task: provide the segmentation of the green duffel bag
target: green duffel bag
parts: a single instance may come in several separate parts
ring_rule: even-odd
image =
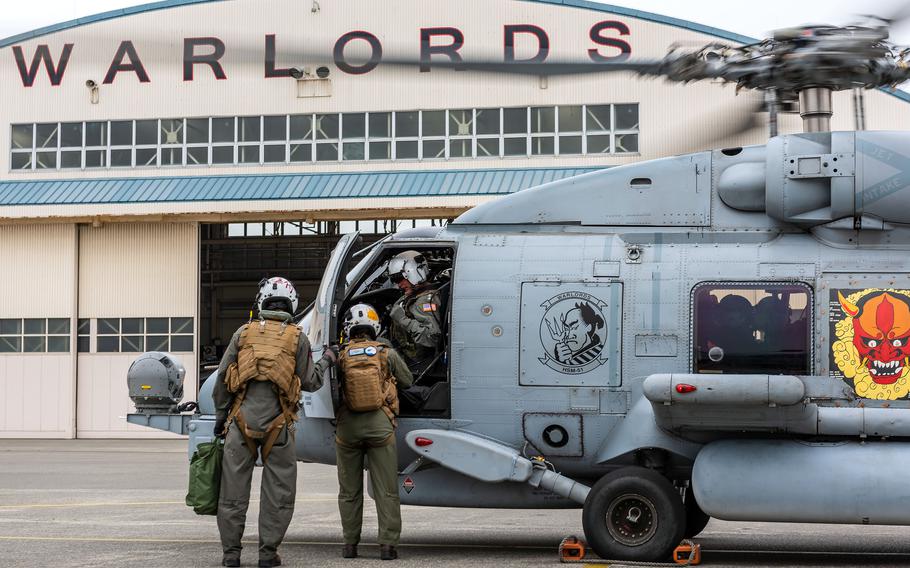
[[[188,491],[185,502],[187,506],[192,507],[196,514],[203,515],[217,515],[224,448],[224,440],[216,437],[212,442],[200,443],[191,459],[190,466]]]

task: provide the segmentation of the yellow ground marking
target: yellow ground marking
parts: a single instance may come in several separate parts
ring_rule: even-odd
[[[0,511],[5,510],[30,509],[61,508],[107,507],[151,506],[154,505],[185,505],[185,501],[164,501],[142,502],[95,502],[73,503],[52,503],[38,504],[4,505],[0,506]],[[337,497],[314,497],[297,499],[296,502],[301,503],[326,502],[337,502]],[[260,501],[253,499],[249,503],[257,503]]]

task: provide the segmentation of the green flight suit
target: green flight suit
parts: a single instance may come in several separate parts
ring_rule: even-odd
[[[336,455],[339,490],[338,502],[345,544],[358,544],[361,536],[363,505],[363,473],[365,456],[370,474],[371,487],[377,510],[379,529],[378,540],[379,544],[398,545],[401,531],[400,502],[397,483],[398,474],[397,451],[394,426],[386,413],[381,409],[364,412],[354,412],[343,406],[337,415],[336,442]],[[413,380],[412,374],[399,354],[387,344],[389,369],[400,389],[411,385]]]
[[[259,532],[259,560],[270,560],[275,557],[292,518],[296,496],[297,461],[295,447],[294,424],[282,429],[263,467],[260,495]],[[237,424],[230,426],[226,434],[217,520],[224,555],[239,558],[249,502],[252,475],[255,461]],[[268,426],[282,411],[278,395],[271,382],[250,380],[241,407],[243,417],[251,429],[264,432]],[[321,387],[323,372],[328,364],[325,359],[313,364],[308,338],[301,332],[298,341],[295,362],[295,374],[300,378],[302,389],[311,393]],[[228,391],[224,380],[229,366],[237,361],[240,334],[246,326],[242,326],[233,336],[220,364],[217,376],[223,378],[215,384],[213,392],[217,419],[224,420],[234,402],[234,395]],[[263,310],[259,315],[265,319],[289,322],[291,316],[284,312]],[[261,449],[264,440],[254,440]]]
[[[412,294],[405,294],[394,304],[389,314],[391,319],[390,333],[393,343],[406,359],[413,372],[419,373],[429,365],[438,351],[442,332],[442,322],[444,317],[444,307],[440,301],[438,290],[415,288]]]

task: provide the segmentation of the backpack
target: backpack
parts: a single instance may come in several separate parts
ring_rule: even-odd
[[[345,405],[352,411],[363,412],[384,409],[387,414],[397,415],[397,391],[394,378],[389,371],[387,346],[375,341],[355,341],[345,346],[339,356],[339,364],[342,376],[342,387]]]

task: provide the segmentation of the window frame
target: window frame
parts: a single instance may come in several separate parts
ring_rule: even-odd
[[[756,280],[709,280],[696,282],[691,288],[689,294],[689,340],[688,344],[689,360],[688,370],[694,374],[715,374],[722,375],[727,373],[701,373],[696,368],[697,331],[696,326],[696,293],[705,286],[717,288],[726,286],[732,288],[740,287],[767,288],[771,286],[795,286],[804,288],[807,294],[806,316],[807,324],[807,336],[806,340],[808,361],[807,370],[807,375],[813,375],[817,369],[815,339],[816,335],[816,293],[813,283],[800,280]]]
[[[8,172],[51,171],[199,168],[208,167],[282,166],[325,163],[407,162],[492,159],[628,156],[640,155],[641,137],[641,102],[618,102],[593,104],[574,103],[516,106],[480,106],[400,110],[197,116],[192,117],[91,120],[76,122],[42,122],[10,124],[9,137]],[[563,132],[560,126],[560,109],[581,108],[581,131],[574,130]],[[634,105],[639,120],[635,128],[617,129],[617,108]],[[417,114],[416,136],[401,136],[398,132],[398,118],[402,113]],[[344,121],[346,116],[361,115],[364,120],[363,136],[344,137]],[[82,141],[81,147],[63,145],[63,124],[80,124]],[[129,145],[113,144],[112,125],[120,122],[131,124],[131,139]],[[284,119],[285,133],[283,140],[265,138],[266,119]],[[208,140],[189,142],[189,121],[207,121]],[[442,134],[427,134],[425,122],[429,113],[442,113],[446,125]],[[478,125],[480,113],[498,112],[498,131],[481,133]],[[388,135],[374,136],[369,125],[374,115],[387,115],[389,123]],[[589,115],[594,107],[609,112],[609,128],[595,130]],[[309,131],[304,139],[292,137],[292,119],[299,116],[308,117]],[[338,131],[335,137],[321,137],[318,119],[335,116]],[[233,133],[231,141],[215,141],[214,130],[217,121],[231,122]],[[259,121],[259,139],[240,140],[243,120]],[[102,145],[88,145],[88,124],[102,124],[104,139]],[[581,152],[562,153],[560,143],[562,137],[581,137]],[[505,132],[506,113],[524,117],[524,131]],[[460,134],[453,126],[453,116],[470,114],[470,134]],[[139,144],[139,123],[154,124],[155,141]],[[552,112],[553,130],[544,131],[533,127],[535,116]],[[171,121],[177,126],[180,142],[172,144],[166,142],[162,126]],[[363,158],[344,159],[345,144],[363,144]],[[619,151],[616,142],[626,136],[635,136],[636,151]],[[14,131],[23,135],[30,128],[32,145],[28,148],[14,144]],[[589,152],[591,137],[600,137],[609,147],[603,152]],[[62,167],[62,154],[79,152],[79,165]],[[293,158],[291,149],[297,146],[308,146],[310,157],[305,160]],[[54,136],[55,144],[39,145],[38,128],[50,128],[49,142]],[[284,160],[265,160],[266,149],[283,148]],[[403,144],[416,144],[416,156],[400,157]],[[319,159],[319,149],[323,146],[335,147],[335,157]],[[425,143],[443,144],[440,154],[426,155]],[[102,166],[88,165],[88,154],[101,152]],[[240,161],[246,149],[258,151],[258,160]],[[129,165],[111,165],[115,152],[121,159],[129,152]],[[180,152],[180,159],[168,164],[164,163],[165,152]],[[39,155],[55,161],[52,167],[38,167]],[[206,155],[203,162],[190,159],[190,151]],[[388,157],[377,157],[380,146],[388,145]],[[498,153],[488,153],[489,140],[498,144]],[[469,155],[454,155],[453,148],[456,144]],[[540,146],[552,144],[551,153],[540,152]],[[506,155],[507,141],[517,151]],[[17,159],[24,167],[12,168]]]

